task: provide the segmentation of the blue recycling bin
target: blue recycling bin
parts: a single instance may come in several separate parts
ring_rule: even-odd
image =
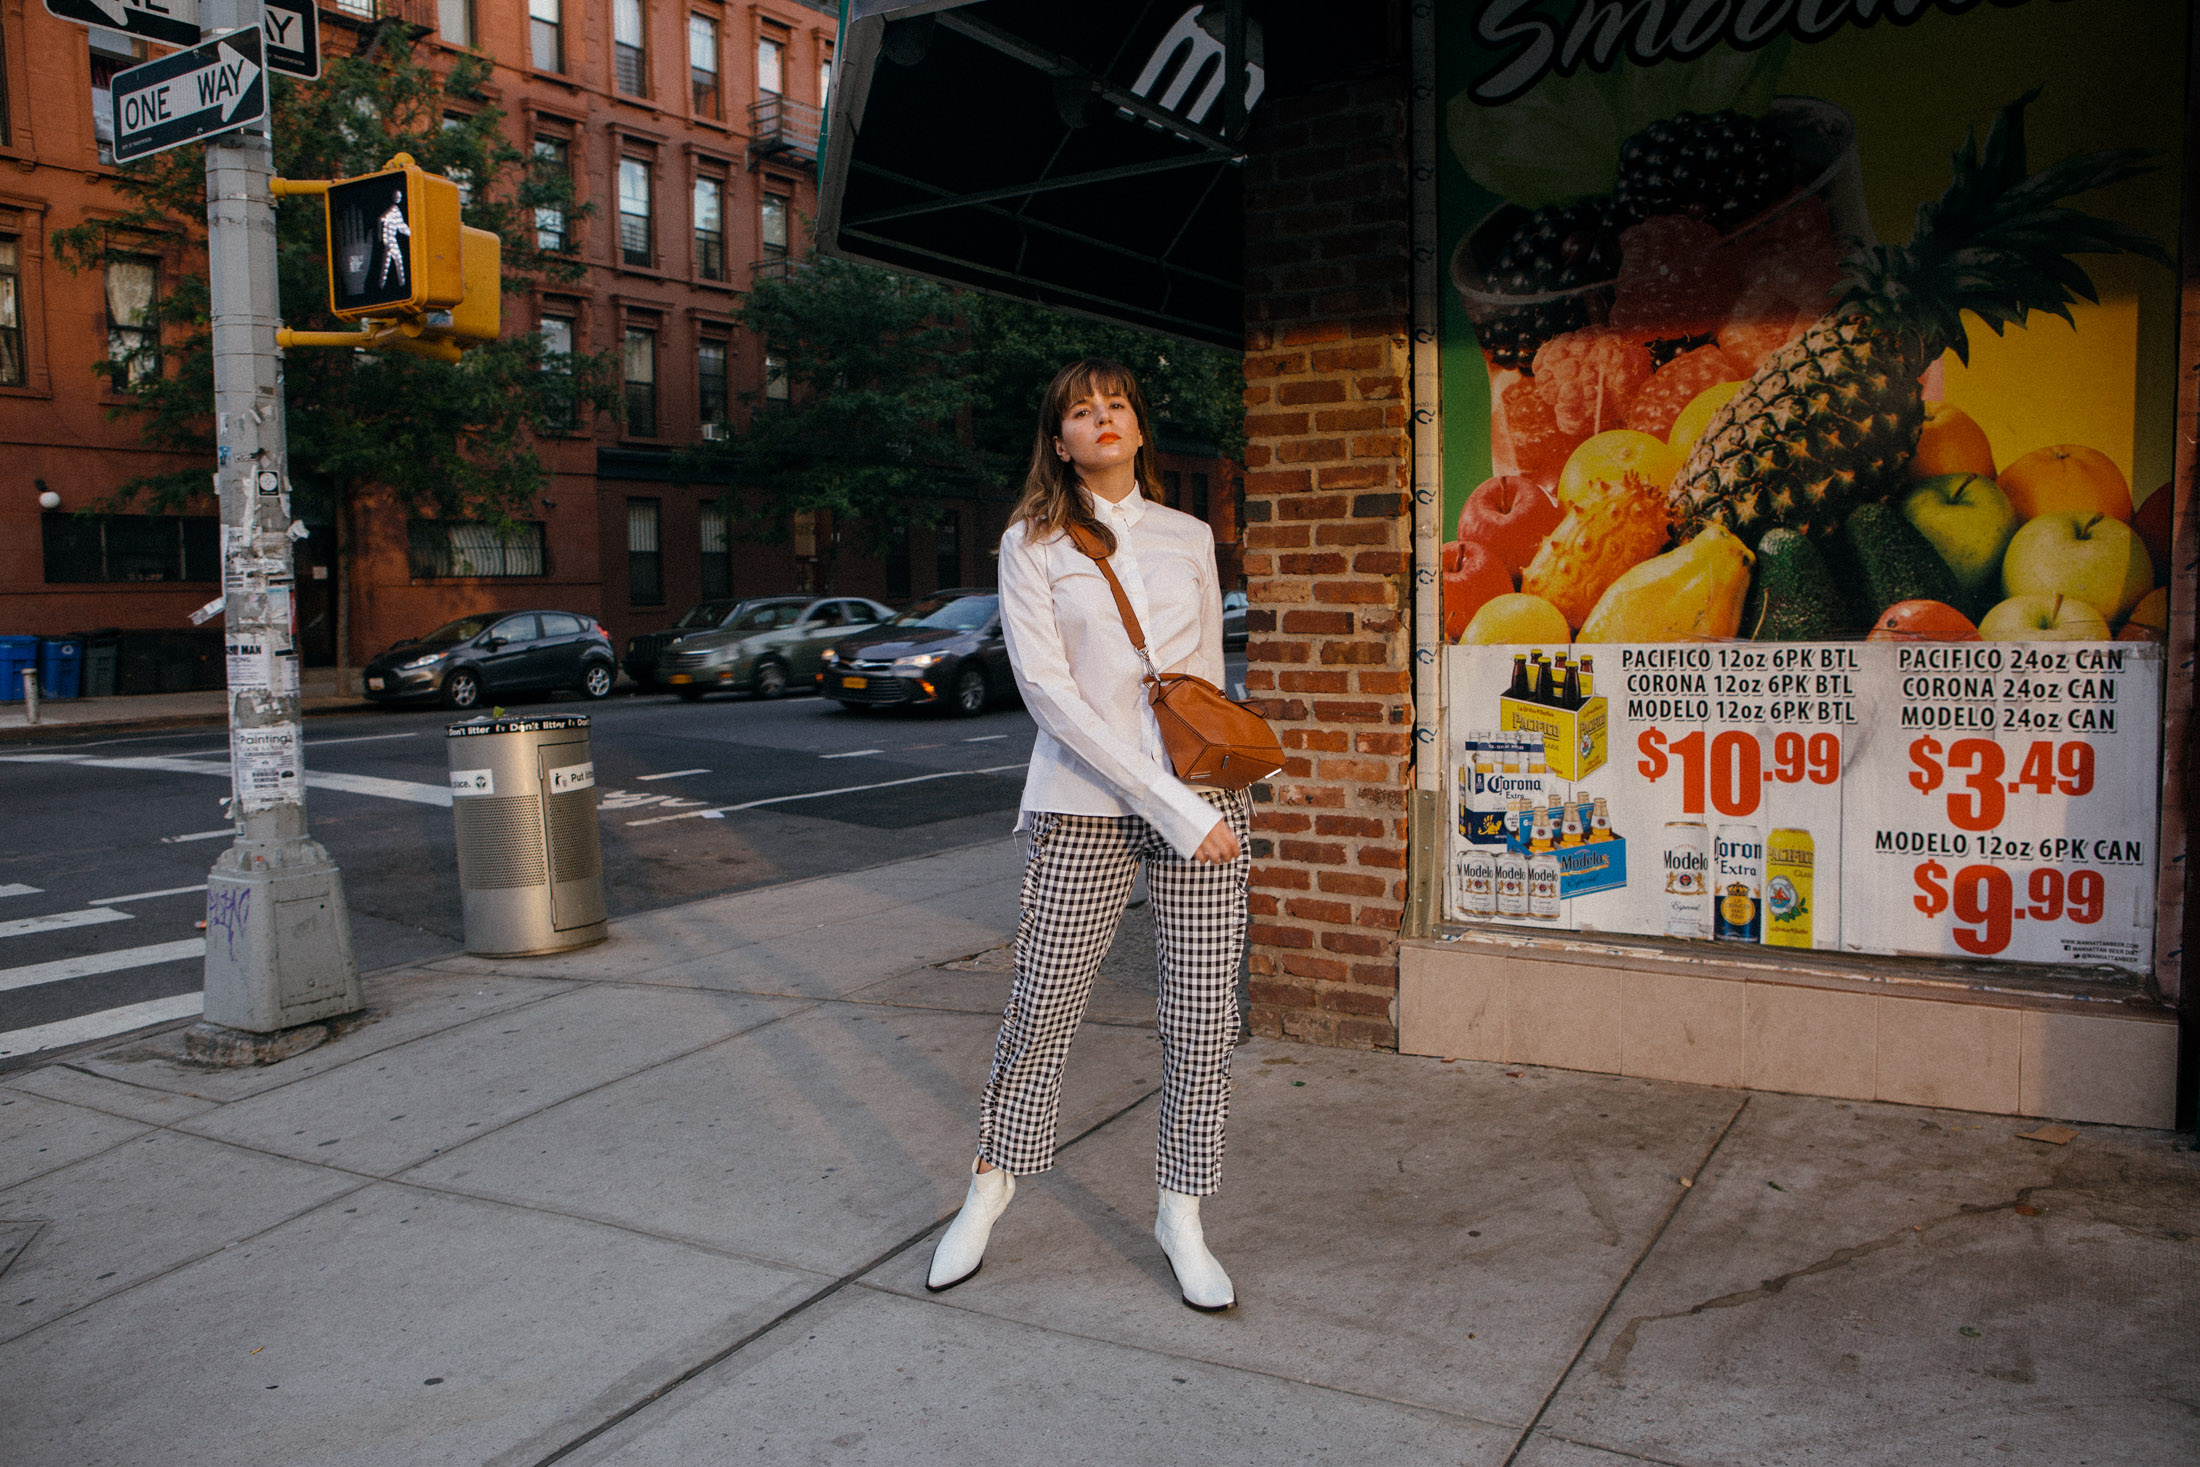
[[[38,668],[41,639],[35,636],[0,636],[0,701],[22,701],[23,695],[22,672]]]
[[[41,697],[55,699],[74,699],[80,696],[85,650],[84,641],[74,638],[45,638],[42,643],[39,660]]]

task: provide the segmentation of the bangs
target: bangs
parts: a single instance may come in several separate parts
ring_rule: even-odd
[[[1126,368],[1111,363],[1089,362],[1077,364],[1060,382],[1050,416],[1059,422],[1069,406],[1087,397],[1102,396],[1119,396],[1137,406],[1141,405],[1137,385]]]

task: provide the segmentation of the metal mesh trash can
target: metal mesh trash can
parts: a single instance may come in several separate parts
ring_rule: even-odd
[[[588,717],[574,716],[479,718],[448,726],[447,747],[467,951],[486,956],[536,954],[587,946],[607,936],[599,833]]]

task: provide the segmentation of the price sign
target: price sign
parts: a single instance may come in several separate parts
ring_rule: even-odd
[[[1840,778],[1841,744],[1838,733],[1784,730],[1767,738],[1754,731],[1727,728],[1714,735],[1700,729],[1675,739],[1655,724],[1638,735],[1639,772],[1653,784],[1678,767],[1680,783],[1680,808],[1685,814],[1705,815],[1707,793],[1712,807],[1720,815],[1743,819],[1756,814],[1764,803],[1765,787],[1773,783],[1833,785]]]
[[[1852,769],[1846,857],[1854,890],[1872,892],[1871,900],[1853,902],[1844,944],[1852,950],[2143,968],[2151,961],[2155,858],[2153,804],[2158,768],[2160,650],[2146,644],[2082,644],[1986,644],[1872,649],[1893,662],[1885,676],[1895,694],[1879,736]]]

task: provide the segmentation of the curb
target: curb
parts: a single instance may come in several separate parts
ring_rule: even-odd
[[[140,731],[170,728],[225,727],[228,722],[227,712],[199,714],[173,714],[111,720],[78,720],[66,722],[31,724],[0,724],[0,742],[21,741],[66,736],[83,732]],[[303,709],[300,717],[309,718],[381,711],[380,705],[360,702]]]

